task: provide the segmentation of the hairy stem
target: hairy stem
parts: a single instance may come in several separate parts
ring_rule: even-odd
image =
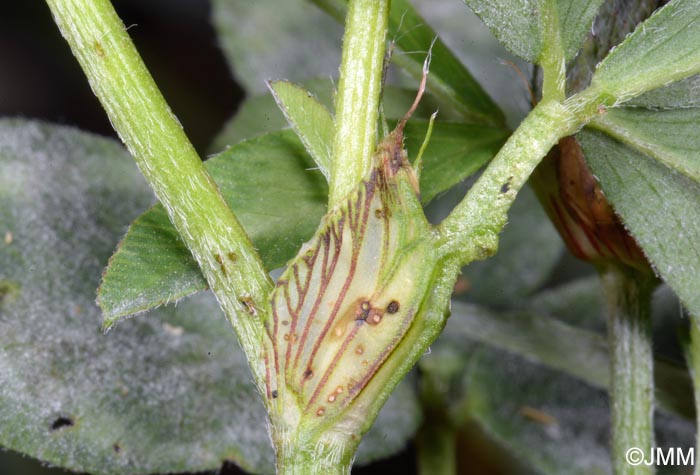
[[[543,72],[543,79],[542,92],[543,100],[565,100],[566,63],[560,30],[558,10],[554,2],[546,1],[542,3],[542,10],[543,32],[546,36],[546,40],[543,43],[544,47],[540,57],[540,62]]]
[[[242,346],[247,354],[257,381],[261,382],[264,369],[258,356],[262,331],[262,320],[271,282],[250,240],[223,198],[182,129],[181,125],[166,103],[135,48],[124,26],[108,0],[47,0],[56,22],[83,69],[93,90],[101,102],[117,132],[135,159],[141,171],[166,209],[171,220],[198,263],[204,275],[234,327]]]
[[[486,258],[497,249],[497,237],[507,220],[507,213],[518,193],[536,166],[551,148],[562,137],[570,135],[583,125],[584,120],[561,103],[554,101],[545,101],[536,106],[512,135],[462,201],[438,227],[438,232],[442,254],[455,256],[461,263],[465,264],[473,260]]]
[[[329,209],[351,192],[370,170],[372,159],[377,143],[377,121],[378,121],[384,58],[386,46],[385,42],[390,4],[390,0],[354,0],[349,3],[346,21],[340,76],[336,101],[336,130],[329,188]]]
[[[653,423],[654,401],[652,341],[651,334],[651,294],[653,289],[652,278],[648,275],[611,265],[600,272],[606,298],[608,315],[608,336],[611,355],[611,380],[610,393],[612,408],[612,456],[615,475],[650,475],[654,473],[654,468],[643,463],[636,466],[630,464],[626,456],[629,449],[637,448],[649,458],[654,442]]]
[[[347,444],[343,442],[336,444],[332,437],[322,441],[310,441],[305,445],[298,436],[291,444],[276,443],[277,451],[277,475],[350,475],[354,455],[357,444]]]

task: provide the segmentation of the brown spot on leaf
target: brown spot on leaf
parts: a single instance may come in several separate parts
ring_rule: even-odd
[[[307,368],[303,374],[304,379],[309,379],[313,377],[313,371],[311,368]]]
[[[325,408],[321,407],[316,411],[317,416],[323,416],[325,412]]]

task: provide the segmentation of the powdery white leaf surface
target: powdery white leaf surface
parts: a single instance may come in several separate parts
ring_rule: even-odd
[[[216,468],[227,458],[249,469],[270,468],[272,459],[266,432],[264,410],[250,381],[249,371],[232,333],[213,298],[205,294],[182,305],[161,309],[104,336],[100,329],[100,312],[93,300],[103,265],[128,222],[153,199],[129,155],[116,142],[61,127],[18,121],[0,122],[0,226],[13,235],[11,242],[0,244],[0,280],[14,284],[15,290],[4,297],[0,309],[0,444],[57,465],[79,471],[110,474],[191,471]]]
[[[265,412],[251,381],[249,370],[230,327],[210,294],[205,293],[174,306],[165,307],[128,322],[106,335],[100,331],[101,314],[93,300],[102,268],[127,224],[153,199],[128,154],[116,142],[66,128],[25,121],[0,121],[0,228],[4,237],[0,248],[0,445],[76,471],[104,474],[124,474],[212,470],[228,459],[255,473],[273,473],[273,455],[267,433]],[[359,462],[384,456],[400,449],[418,424],[417,402],[409,385],[392,397],[378,418],[379,429],[367,437],[371,446],[363,449]]]
[[[527,461],[543,475],[592,475],[612,473],[608,443],[610,435],[608,398],[605,392],[591,387],[573,378],[507,354],[485,349],[469,366],[467,380],[468,396],[474,416],[486,431],[521,460]],[[665,414],[659,414],[656,419],[656,439],[659,447],[694,447],[694,427],[693,422]],[[678,466],[664,468],[664,475],[679,475],[687,473],[688,467]]]

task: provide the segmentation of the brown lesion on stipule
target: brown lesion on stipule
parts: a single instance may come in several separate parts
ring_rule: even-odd
[[[327,402],[331,403],[335,402],[339,396],[343,393],[343,388],[342,386],[338,386],[327,398]]]
[[[360,299],[359,303],[354,312],[353,317],[356,322],[363,322],[371,325],[375,325],[381,322],[384,312],[381,310],[373,306],[369,300]]]

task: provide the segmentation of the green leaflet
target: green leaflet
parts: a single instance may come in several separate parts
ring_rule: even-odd
[[[347,198],[326,215],[315,237],[301,249],[297,258],[279,279],[272,297],[272,320],[267,324],[274,352],[267,357],[270,376],[267,382],[267,396],[271,404],[283,404],[290,399],[297,401],[304,417],[312,424],[322,424],[335,419],[362,391],[407,332],[428,290],[436,260],[429,223],[425,219],[415,188],[415,179],[404,154],[398,163],[394,149],[401,146],[400,133],[394,132],[380,145],[377,162],[369,177]]]
[[[624,107],[613,110],[596,120],[593,126],[603,131],[628,146],[685,175],[695,182],[700,182],[700,136],[697,129],[700,124],[700,107],[689,107],[660,110]]]
[[[648,92],[629,101],[626,105],[653,109],[696,108],[700,107],[700,75],[695,75],[670,84],[666,86]]]
[[[282,266],[312,233],[325,210],[327,190],[322,175],[313,170],[314,166],[301,145],[291,132],[280,132],[242,143],[206,162],[207,168],[259,251],[267,268],[272,269]],[[194,260],[179,238],[161,205],[156,205],[134,222],[109,263],[99,290],[98,302],[104,313],[106,326],[112,325],[122,317],[179,299],[192,293],[206,288],[206,283]]]
[[[615,103],[620,103],[646,92],[685,78],[700,72],[700,50],[696,47],[700,40],[700,0],[674,0],[667,4],[642,24],[606,57],[598,67],[592,79],[591,87],[610,96]]]
[[[335,131],[335,123],[332,115],[312,94],[301,87],[285,81],[271,81],[269,86],[273,96],[283,114],[327,180],[330,176],[330,170],[333,153],[333,143]]]
[[[446,120],[435,123],[429,144],[423,157],[423,164],[420,181],[421,201],[425,204],[473,174],[494,156],[508,137],[509,132],[503,128],[459,123],[451,121],[454,117],[447,116],[441,110],[438,115]],[[247,99],[238,112],[224,127],[212,146],[212,150],[221,150],[244,139],[275,131],[287,126],[285,119],[277,112],[278,106],[270,95],[261,95]],[[324,151],[332,148],[332,141],[327,142],[323,139],[329,132],[319,134],[313,130],[315,122],[311,117],[304,117],[309,111],[332,103],[330,85],[327,80],[313,80],[305,83],[307,94],[318,98],[319,104],[312,98],[313,105],[307,103],[304,111],[295,111],[294,115],[303,117],[296,121],[295,131],[299,136],[315,137],[313,149]],[[412,119],[405,126],[405,145],[410,157],[415,156],[420,148],[426,135],[429,116],[439,108],[434,96],[425,93]],[[415,90],[386,86],[384,93],[384,110],[388,117],[402,116],[417,96]],[[280,82],[273,84],[284,84],[296,97],[304,90],[300,87]],[[395,119],[390,119],[389,124],[395,123]],[[310,152],[312,156],[318,154]]]
[[[577,53],[594,19],[603,0],[465,0],[471,9],[479,16],[495,35],[513,54],[533,63],[539,63],[547,49],[556,44],[556,48],[561,50],[562,58],[568,61]]]
[[[700,122],[700,76],[696,75],[649,92],[630,101],[629,106],[613,109],[596,119],[590,126],[603,131],[629,147],[654,159],[668,167],[676,170],[696,182],[700,182],[700,138],[697,133]]]
[[[649,17],[659,5],[659,0],[626,0],[603,2],[578,55],[573,58],[567,65],[567,91],[572,94],[580,91],[589,85],[592,76],[597,66],[613,48],[622,42],[635,28],[639,24]]]
[[[659,275],[669,284],[692,314],[700,314],[700,295],[697,291],[697,277],[700,273],[700,206],[700,184],[654,160],[644,153],[640,153],[599,132],[585,130],[577,135],[585,152],[587,162],[609,199]]]

